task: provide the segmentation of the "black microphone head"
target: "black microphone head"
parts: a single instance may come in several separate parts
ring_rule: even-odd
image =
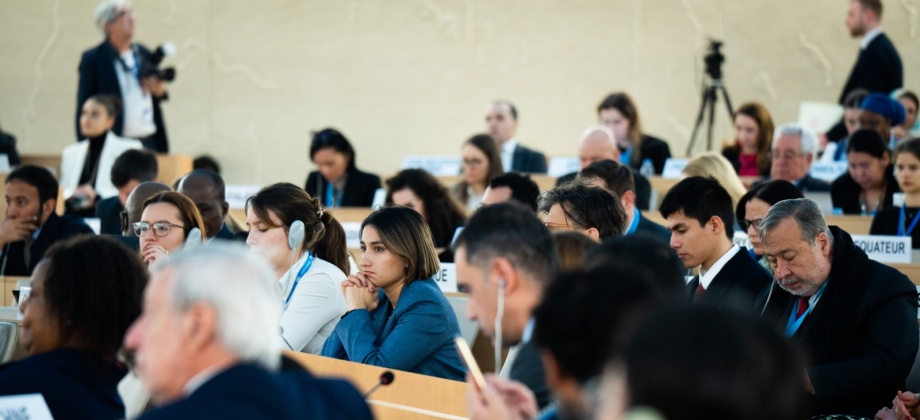
[[[390,371],[385,371],[380,377],[380,384],[384,385],[388,385],[392,383],[395,377],[393,373]]]

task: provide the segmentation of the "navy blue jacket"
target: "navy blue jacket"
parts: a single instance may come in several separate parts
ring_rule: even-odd
[[[866,48],[861,50],[838,100],[839,104],[843,104],[846,95],[855,89],[862,88],[872,92],[879,92],[888,95],[894,90],[903,86],[903,71],[901,59],[893,44],[883,32],[873,39]]]
[[[377,175],[361,171],[356,168],[352,168],[347,171],[347,178],[341,200],[341,203],[336,205],[336,207],[369,207],[372,205],[375,193],[381,187],[381,183],[380,179]],[[309,173],[305,186],[305,191],[312,196],[320,200],[325,207],[326,191],[330,186],[329,183],[318,171],[313,171]]]
[[[538,173],[545,174],[548,169],[546,158],[544,154],[535,150],[526,147],[518,143],[512,155],[512,169],[508,172]]]
[[[458,322],[449,302],[432,279],[413,281],[404,286],[395,309],[391,306],[382,288],[378,292],[378,306],[374,311],[352,310],[341,319],[324,345],[321,355],[355,362],[455,380],[462,381],[466,372],[455,347],[454,338],[461,335]]]
[[[96,205],[96,217],[100,219],[100,234],[118,235],[122,235],[121,222],[121,213],[124,209],[117,196],[101,199]]]
[[[142,420],[187,418],[238,419],[284,419],[333,418],[370,419],[371,415],[366,404],[355,389],[343,381],[318,379],[301,370],[294,369],[289,362],[283,363],[281,373],[273,373],[253,364],[240,364],[223,371],[204,383],[187,398],[148,412],[141,416]]]
[[[128,371],[124,367],[111,362],[100,361],[82,350],[70,349],[59,349],[42,353],[0,366],[0,396],[36,393],[42,394],[54,419],[121,419],[125,417],[125,408],[117,390],[118,383]]]
[[[27,265],[25,258],[25,241],[14,242],[3,248],[4,254],[0,259],[0,266],[5,259],[6,267],[0,275],[15,276],[30,276],[35,267],[52,244],[60,240],[83,234],[93,234],[92,229],[84,223],[82,218],[66,215],[62,217],[53,212],[41,228],[39,236],[32,243],[30,247],[30,257]]]

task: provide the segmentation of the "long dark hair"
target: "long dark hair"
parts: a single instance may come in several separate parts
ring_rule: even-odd
[[[302,243],[304,250],[310,250],[318,257],[333,264],[345,273],[350,272],[345,233],[343,227],[333,216],[331,212],[323,209],[318,199],[312,197],[302,189],[291,183],[277,183],[265,187],[247,200],[246,205],[247,212],[250,208],[262,223],[270,227],[285,227],[286,233],[292,223],[299,220],[304,223],[305,235]],[[269,211],[273,212],[281,222],[281,226],[273,223],[269,215]]]
[[[492,179],[500,175],[504,172],[499,149],[496,143],[492,137],[486,134],[477,134],[467,140],[463,145],[470,145],[478,149],[486,156],[488,168],[487,175],[485,182],[486,188]],[[461,203],[465,203],[468,198],[467,188],[469,185],[465,179],[460,181],[459,196]]]
[[[314,162],[314,157],[317,152],[323,149],[330,148],[345,155],[348,159],[347,170],[352,170],[356,168],[356,154],[349,140],[340,132],[333,128],[327,128],[311,133],[310,160]]]
[[[407,187],[424,202],[425,213],[424,217],[427,221],[432,233],[436,246],[448,246],[457,227],[461,226],[465,218],[463,211],[455,201],[451,199],[446,188],[438,182],[436,178],[426,171],[419,169],[405,169],[386,181],[387,189],[386,203],[393,203],[392,194]]]

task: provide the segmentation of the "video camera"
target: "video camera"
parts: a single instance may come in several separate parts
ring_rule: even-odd
[[[142,62],[139,72],[139,77],[143,79],[151,76],[167,82],[172,82],[176,76],[176,72],[175,68],[171,67],[160,69],[160,64],[165,57],[174,55],[176,51],[175,45],[170,42],[165,42],[159,46],[147,59]]]
[[[709,41],[709,51],[705,57],[704,60],[706,68],[706,73],[713,79],[721,79],[722,75],[722,69],[721,67],[725,60],[725,56],[721,53],[720,49],[723,45],[723,42],[712,38]]]

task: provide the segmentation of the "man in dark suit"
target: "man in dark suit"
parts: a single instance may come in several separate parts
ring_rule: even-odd
[[[179,183],[177,191],[189,197],[196,205],[202,217],[206,231],[206,238],[211,239],[216,238],[228,240],[238,238],[245,240],[245,236],[235,237],[224,222],[229,211],[229,205],[225,198],[225,185],[221,176],[214,171],[203,169],[193,171],[182,178]]]
[[[809,129],[797,123],[788,123],[780,126],[775,130],[772,146],[772,159],[770,177],[758,182],[758,185],[774,180],[782,180],[792,183],[803,192],[830,192],[830,183],[810,176],[809,171],[812,164],[817,155],[818,141],[817,136]]]
[[[111,175],[111,181],[118,191],[118,195],[101,200],[96,204],[96,217],[100,219],[101,228],[99,234],[116,235],[121,235],[121,213],[124,209],[124,205],[131,192],[141,183],[156,180],[158,172],[158,163],[154,154],[146,150],[131,149],[125,152],[116,159],[112,166]]]
[[[544,154],[521,145],[515,137],[518,126],[518,112],[514,105],[507,101],[494,101],[488,106],[485,119],[488,133],[493,137],[500,149],[503,167],[506,172],[547,173],[547,161]]]
[[[159,407],[144,414],[143,419],[199,418],[280,419],[326,418],[332,413],[341,413],[341,418],[370,418],[369,410],[356,390],[339,382],[327,384],[283,363],[277,346],[280,309],[275,292],[275,278],[266,263],[241,246],[235,244],[214,243],[184,251],[153,267],[145,294],[143,311],[125,335],[125,347],[135,352],[137,373],[152,400]],[[334,398],[322,398],[332,388],[340,394]]]
[[[688,269],[699,267],[699,274],[688,283],[688,296],[693,304],[702,304],[750,313],[754,312],[756,298],[771,281],[771,275],[752,259],[746,249],[733,244],[734,213],[731,196],[714,178],[689,177],[676,184],[665,196],[660,207],[660,214],[666,219],[671,233],[671,246]]]
[[[623,236],[643,232],[660,237],[669,242],[671,234],[668,229],[646,218],[640,211],[637,204],[633,172],[629,167],[609,159],[592,163],[582,169],[578,176],[585,181],[597,187],[602,188],[616,196],[622,205],[626,216],[626,222]]]
[[[458,288],[469,296],[468,317],[477,321],[481,332],[496,339],[496,347],[512,347],[500,376],[521,382],[534,393],[539,406],[543,407],[549,403],[550,394],[546,384],[543,366],[538,352],[531,338],[534,328],[532,312],[543,296],[543,289],[558,269],[558,259],[551,234],[530,209],[514,203],[499,203],[485,206],[476,211],[454,243]],[[499,304],[504,307],[503,316],[498,313]],[[497,321],[501,326],[500,335],[495,326]]]
[[[6,178],[6,195],[7,207],[4,221],[0,225],[0,244],[3,254],[0,258],[0,275],[21,276],[29,276],[50,246],[57,241],[82,234],[93,234],[92,230],[81,219],[70,215],[58,216],[55,212],[59,188],[58,183],[48,170],[37,166],[25,165],[14,170]]]
[[[579,141],[578,155],[580,162],[580,168],[584,169],[587,165],[604,160],[611,160],[619,162],[620,152],[615,142],[612,131],[607,127],[602,125],[596,125],[585,129]],[[636,171],[631,171],[633,179],[633,184],[635,197],[634,201],[639,210],[649,210],[651,198],[651,186],[648,180]],[[573,172],[557,178],[556,187],[575,179],[578,173]]]
[[[168,153],[169,147],[160,102],[168,98],[164,82],[157,76],[141,74],[143,63],[149,61],[151,53],[145,46],[133,43],[134,27],[134,14],[127,2],[105,1],[97,8],[95,14],[96,23],[106,38],[101,44],[84,52],[80,60],[76,115],[76,127],[77,141],[82,140],[79,121],[83,103],[94,94],[107,94],[119,97],[123,104],[123,112],[116,116],[113,132],[119,136],[140,139],[145,147],[160,153]]]
[[[870,92],[879,92],[887,95],[903,86],[903,66],[899,55],[891,40],[881,31],[880,24],[883,6],[880,0],[851,0],[849,4],[845,23],[850,34],[854,38],[861,38],[858,57],[839,96],[838,102],[846,107],[846,97],[856,89],[864,89]],[[835,141],[846,137],[847,131],[844,123],[840,122],[827,132],[828,140]]]
[[[807,368],[805,392],[812,396],[815,405],[813,414],[833,413],[871,418],[879,408],[888,406],[898,391],[904,389],[905,380],[912,367],[918,348],[917,319],[917,290],[908,278],[895,269],[869,259],[847,233],[836,227],[828,228],[818,204],[808,199],[784,200],[772,206],[763,219],[759,230],[766,257],[772,265],[776,283],[763,297],[763,318],[808,352],[811,365]]]

